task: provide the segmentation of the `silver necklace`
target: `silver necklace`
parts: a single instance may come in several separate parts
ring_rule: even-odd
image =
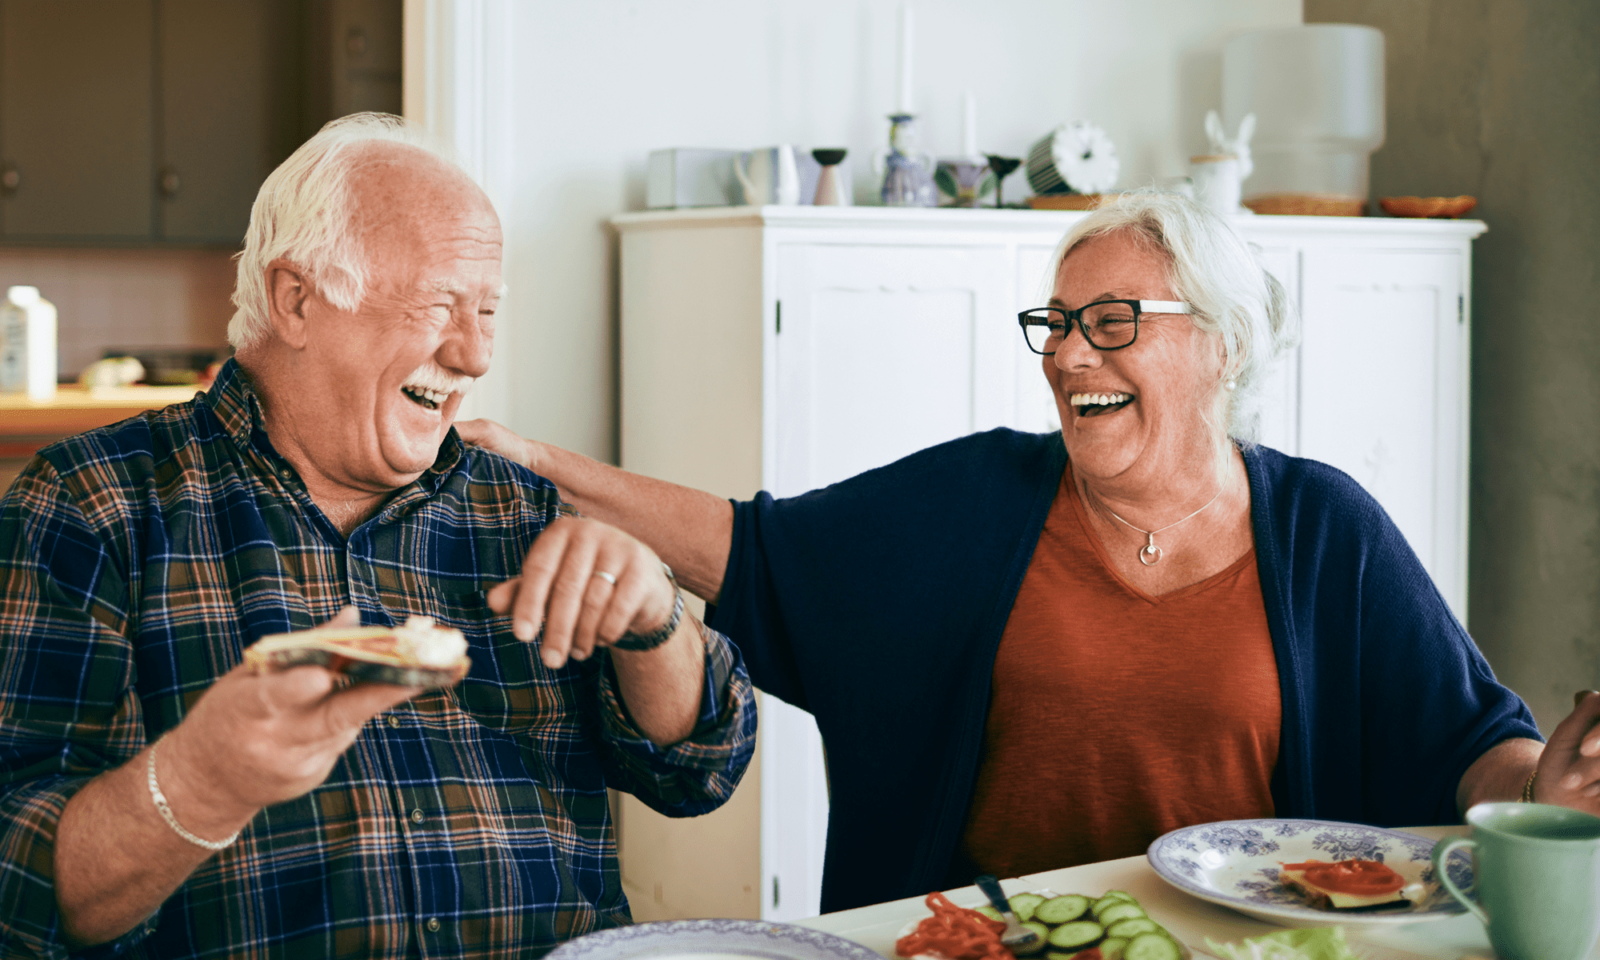
[[[1185,522],[1202,512],[1215,503],[1227,486],[1225,481],[1210,501],[1192,513],[1179,520],[1155,530],[1145,530],[1134,525],[1118,515],[1108,507],[1105,508],[1112,517],[1138,532],[1146,536],[1146,544],[1139,550],[1138,557],[1143,566],[1152,566],[1159,562],[1163,555],[1161,548],[1154,543],[1154,536]]]

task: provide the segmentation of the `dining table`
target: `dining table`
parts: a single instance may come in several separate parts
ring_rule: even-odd
[[[1193,951],[1195,958],[1215,957],[1206,948],[1206,941],[1234,942],[1285,928],[1197,898],[1167,883],[1156,873],[1145,856],[1135,856],[1005,879],[1000,882],[1007,895],[1037,890],[1098,895],[1110,890],[1123,890],[1137,899],[1148,915]],[[1349,944],[1366,960],[1458,960],[1495,958],[1482,923],[1465,911],[1449,918],[1390,925],[1362,924],[1349,915],[1329,918],[1331,925],[1343,925]],[[792,922],[861,944],[887,958],[896,958],[895,942],[913,921],[929,915],[923,897],[913,897],[826,914]],[[1402,827],[1403,831],[1434,840],[1470,832],[1467,826]],[[944,892],[958,906],[976,907],[988,902],[975,885]],[[1589,953],[1590,960],[1600,960],[1599,942]]]

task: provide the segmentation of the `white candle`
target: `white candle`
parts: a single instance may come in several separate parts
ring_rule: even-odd
[[[897,112],[901,114],[914,114],[913,87],[913,14],[911,4],[906,2],[902,11],[900,45],[900,67]]]
[[[962,139],[962,156],[969,158],[974,158],[978,156],[976,129],[976,113],[975,98],[973,92],[969,89],[964,93]]]

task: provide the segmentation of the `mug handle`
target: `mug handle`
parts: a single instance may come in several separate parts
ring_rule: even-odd
[[[1439,841],[1432,850],[1432,860],[1436,878],[1453,897],[1485,924],[1489,922],[1486,914],[1480,906],[1469,899],[1450,877],[1446,865],[1450,852],[1459,847],[1477,847],[1476,841],[1468,837],[1451,837]]]

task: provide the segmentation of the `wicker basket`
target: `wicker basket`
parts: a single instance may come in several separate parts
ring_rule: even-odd
[[[1302,193],[1278,193],[1255,196],[1245,199],[1243,205],[1258,214],[1271,215],[1340,216],[1358,217],[1364,215],[1366,203],[1362,198],[1336,194]]]
[[[1046,195],[1033,195],[1027,198],[1030,208],[1038,210],[1067,210],[1082,211],[1095,209],[1106,199],[1112,196],[1107,194],[1048,194]]]

